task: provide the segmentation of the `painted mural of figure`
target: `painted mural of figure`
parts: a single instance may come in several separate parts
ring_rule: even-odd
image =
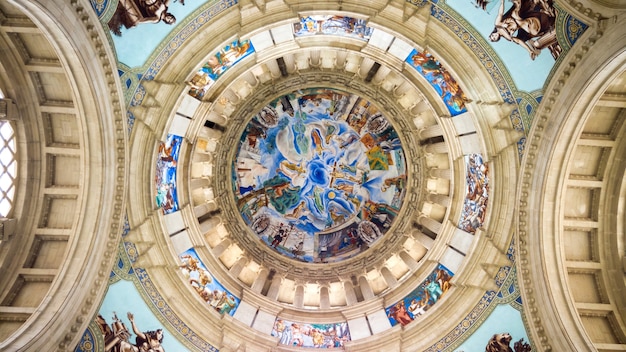
[[[291,344],[292,338],[292,326],[290,325],[285,325],[282,333],[280,337],[279,343],[282,344],[287,345]]]
[[[277,319],[275,322],[272,333],[272,337],[273,336],[279,337],[279,339],[282,338],[282,335],[285,329],[285,325],[283,320],[281,319]]]
[[[280,224],[280,226],[277,234],[274,235],[271,245],[274,248],[276,248],[283,240],[285,236],[285,229],[283,228],[283,224]]]
[[[425,52],[418,52],[411,57],[413,66],[419,67],[423,70],[424,74],[429,73],[436,73],[440,72],[442,68],[438,61],[434,59],[431,55]]]
[[[228,314],[234,309],[236,305],[236,301],[232,295],[228,295],[224,300],[219,310],[220,315],[221,314]]]
[[[406,184],[406,175],[400,175],[400,176],[392,178],[388,178],[384,180],[383,184],[380,189],[384,192],[388,190],[391,186],[395,186],[396,188],[400,190],[405,188]]]
[[[303,255],[304,253],[303,249],[304,243],[305,242],[301,241],[292,249],[292,254],[295,256]]]
[[[291,324],[292,337],[290,345],[300,347],[304,345],[304,341],[301,328],[298,324],[294,323]]]
[[[553,57],[557,58],[561,51],[556,38],[555,27],[555,11],[550,0],[513,0],[513,7],[505,13],[504,10],[505,5],[503,0],[501,0],[498,15],[495,22],[495,27],[489,37],[491,41],[495,42],[502,38],[515,43],[526,49],[533,60],[538,56],[543,48],[549,47],[552,53]]]
[[[187,254],[180,257],[184,264],[180,266],[181,268],[186,269],[190,272],[199,270],[199,261],[195,258],[192,256]]]
[[[311,331],[311,335],[313,342],[314,347],[320,348],[324,347],[324,343],[325,339],[324,334],[318,329],[314,329]]]
[[[170,25],[176,23],[176,18],[172,13],[168,12],[169,0],[119,0],[115,13],[108,23],[109,28],[116,36],[121,36],[121,27],[129,29],[141,23],[157,23],[161,21]]]
[[[162,345],[163,337],[164,337],[162,328],[155,331],[150,331],[142,332],[136,325],[134,319],[134,315],[128,311],[127,316],[131,324],[132,329],[136,336],[135,346],[125,341],[120,341],[120,348],[122,352],[163,352],[165,351]]]
[[[223,294],[225,294],[225,292],[221,293],[216,289],[215,289],[212,294],[211,300],[209,304],[213,307],[217,309],[220,305],[222,300]]]
[[[358,233],[360,237],[365,243],[370,244],[374,243],[381,235],[380,231],[375,224],[369,221],[363,221],[359,223],[358,229]]]
[[[404,301],[401,301],[391,308],[389,313],[388,316],[393,318],[394,319],[403,326],[408,324],[414,320],[409,316],[405,306]]]
[[[436,303],[439,298],[443,293],[442,289],[436,281],[426,280],[426,284],[425,289],[426,291],[429,295],[433,302],[433,304]]]
[[[197,271],[199,275],[198,279],[192,278],[190,279],[190,283],[192,284],[196,283],[195,284],[201,287],[205,286],[213,281],[212,277],[209,272],[203,269],[201,269]]]
[[[450,281],[452,278],[446,270],[442,269],[438,269],[437,272],[436,281],[439,285],[442,291],[442,294],[446,292],[450,287],[451,286]]]
[[[426,300],[423,299],[419,301],[418,300],[414,298],[411,302],[411,303],[407,309],[413,316],[414,318],[423,315],[425,312],[425,308],[427,304],[428,299],[428,295],[424,295],[425,299]]]

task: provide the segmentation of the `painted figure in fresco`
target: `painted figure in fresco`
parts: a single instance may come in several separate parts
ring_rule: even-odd
[[[124,348],[131,348],[125,346],[133,346],[128,341],[132,334],[128,330],[125,325],[117,316],[115,312],[113,312],[113,323],[109,326],[103,316],[99,314],[95,320],[99,327],[103,335],[105,346],[104,348],[105,352],[120,352],[125,351]]]
[[[512,339],[511,335],[508,333],[499,333],[493,335],[490,339],[485,349],[486,352],[514,352],[510,347],[510,343]]]
[[[180,269],[181,268],[187,269],[190,272],[199,270],[199,262],[197,259],[190,255],[187,254],[180,257],[183,262],[183,265],[180,265]]]
[[[412,299],[411,303],[407,309],[413,316],[414,319],[419,316],[423,315],[425,312],[425,307],[427,306],[428,300],[428,296],[424,294],[424,298],[422,298],[419,302],[416,298]]]
[[[209,304],[217,310],[221,305],[223,301],[223,297],[224,297],[226,293],[225,292],[221,292],[221,293],[216,289],[215,289],[212,294],[212,296]]]
[[[405,306],[404,301],[399,301],[396,305],[391,308],[389,313],[388,316],[394,319],[403,326],[408,324],[413,321],[413,320],[408,313]]]
[[[233,296],[231,295],[227,295],[229,296],[226,296],[219,310],[220,315],[221,314],[229,314],[232,309],[236,307],[236,302]]]
[[[551,0],[513,0],[513,6],[505,13],[504,9],[505,7],[504,0],[501,0],[498,15],[495,22],[495,27],[489,37],[491,41],[496,42],[502,38],[515,43],[526,49],[533,60],[538,56],[543,48],[549,47],[555,60],[560,53],[561,49],[556,39],[555,24],[556,13]],[[477,0],[478,5],[485,0]]]
[[[438,284],[442,291],[442,294],[446,292],[450,287],[451,286],[450,281],[452,278],[446,270],[442,269],[438,269],[437,271],[437,275],[435,280]]]
[[[155,331],[150,331],[142,332],[136,325],[134,321],[134,315],[128,311],[127,316],[131,324],[132,329],[136,336],[135,346],[126,341],[120,341],[120,352],[163,352],[165,351],[162,345],[163,337],[163,329],[158,329]]]
[[[285,228],[283,228],[283,224],[280,224],[278,231],[274,236],[271,245],[274,249],[275,248],[282,242],[285,236]]]
[[[275,336],[279,338],[279,340],[281,340],[286,327],[286,326],[283,320],[281,319],[277,319],[275,322],[274,327],[272,332],[272,336]]]
[[[286,345],[290,344],[292,339],[292,325],[288,324],[286,325],[285,325],[279,340],[280,343]]]
[[[300,347],[304,345],[303,333],[299,324],[295,323],[291,323],[291,330],[292,336],[291,340],[290,345]]]
[[[428,293],[433,302],[433,304],[436,303],[439,298],[443,293],[442,289],[436,281],[433,281],[429,279],[427,279],[425,289]]]
[[[115,13],[108,23],[110,29],[116,36],[121,36],[121,30],[122,26],[128,29],[142,23],[157,23],[161,21],[170,25],[176,23],[176,18],[172,13],[168,12],[168,8],[170,0],[119,0]]]
[[[480,155],[472,154],[468,158],[468,169],[466,178],[467,186],[466,199],[464,204],[463,215],[459,224],[460,228],[468,232],[473,233],[483,224],[486,215],[486,211],[488,200],[489,187],[488,178],[488,165],[484,163]]]
[[[312,338],[314,347],[320,348],[325,346],[324,345],[325,337],[323,333],[318,329],[313,328],[310,334]]]

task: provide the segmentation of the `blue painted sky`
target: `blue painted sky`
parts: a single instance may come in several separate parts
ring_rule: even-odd
[[[177,20],[175,24],[169,25],[163,22],[141,24],[129,29],[121,28],[122,36],[116,36],[111,33],[118,59],[121,62],[132,68],[142,66],[146,61],[148,57],[175,27],[181,24],[184,18],[201,6],[205,2],[198,0],[186,0],[185,5],[181,5],[180,0],[175,2],[171,0],[168,11],[175,16]]]
[[[458,352],[463,352],[484,351],[489,340],[494,334],[501,333],[508,333],[513,337],[509,346],[513,347],[514,342],[518,341],[523,337],[525,342],[529,342],[529,340],[519,311],[509,305],[498,305],[483,324],[460,346],[453,351]]]

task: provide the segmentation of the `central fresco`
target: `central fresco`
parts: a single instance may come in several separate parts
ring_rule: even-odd
[[[393,126],[371,102],[353,94],[333,89],[312,88],[300,90],[277,98],[261,109],[249,122],[242,133],[233,165],[233,185],[237,206],[244,220],[257,237],[273,250],[283,255],[300,261],[322,263],[339,261],[355,256],[371,246],[390,228],[400,209],[406,188],[407,180],[405,157],[399,136]]]

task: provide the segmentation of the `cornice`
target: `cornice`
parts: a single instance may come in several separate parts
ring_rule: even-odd
[[[292,260],[284,259],[258,245],[247,228],[240,226],[239,216],[234,210],[234,196],[229,191],[231,187],[226,177],[214,178],[213,185],[216,190],[216,196],[224,223],[236,241],[253,257],[260,263],[279,272],[289,273],[288,276],[306,277],[310,280],[328,280],[329,275],[337,275],[337,282],[340,276],[346,276],[372,268],[377,265],[380,258],[384,258],[398,246],[403,237],[403,233],[409,231],[412,224],[409,220],[414,218],[418,206],[405,206],[401,211],[393,226],[387,233],[384,241],[380,241],[365,254],[337,263],[326,263],[322,266],[311,264],[303,265]],[[274,97],[307,87],[316,87],[320,86],[340,89],[359,94],[365,98],[376,101],[377,105],[392,122],[401,136],[404,145],[419,145],[418,140],[410,131],[415,129],[402,114],[404,109],[397,105],[389,93],[365,83],[363,79],[350,74],[335,72],[328,72],[314,69],[309,71],[291,75],[287,78],[268,82],[257,87],[254,93],[238,106],[237,106],[223,139],[228,140],[238,140],[243,128],[254,113]],[[418,148],[406,148],[410,183],[405,199],[414,199],[409,203],[418,204],[423,197],[425,181]],[[218,162],[217,170],[230,168],[229,160],[233,160],[234,151],[230,145],[221,144],[216,153]]]
[[[545,312],[546,300],[552,299],[542,289],[547,284],[543,275],[548,275],[545,266],[542,255],[537,253],[545,249],[540,245],[542,228],[540,209],[534,208],[540,204],[539,199],[544,197],[543,190],[546,186],[544,176],[550,162],[550,152],[558,139],[555,134],[560,127],[561,121],[556,121],[555,116],[565,117],[570,106],[566,104],[558,105],[571,90],[566,88],[570,82],[573,74],[580,69],[579,64],[584,56],[588,55],[596,43],[605,33],[599,26],[589,28],[584,37],[580,39],[567,55],[545,92],[542,103],[539,107],[530,131],[520,173],[520,186],[517,192],[518,205],[516,214],[517,234],[517,252],[519,258],[516,262],[520,276],[519,284],[528,318],[529,330],[536,346],[542,351],[561,350],[555,345],[568,344],[572,341],[556,341],[561,338],[552,334],[558,327],[550,325],[558,322],[548,321],[550,312]],[[551,319],[561,319],[557,315]]]
[[[113,151],[114,155],[108,158],[103,157],[104,168],[112,171],[112,179],[108,179],[104,182],[112,184],[113,195],[109,197],[112,201],[109,207],[110,211],[110,218],[101,220],[109,225],[106,231],[106,238],[102,240],[101,247],[91,249],[102,254],[102,260],[93,263],[95,268],[89,270],[95,274],[91,276],[92,282],[86,285],[85,294],[80,305],[81,309],[72,317],[64,317],[65,325],[65,333],[58,334],[64,338],[59,342],[57,347],[59,351],[73,350],[97,309],[107,287],[109,274],[114,260],[115,260],[123,226],[125,209],[125,200],[127,188],[126,172],[127,168],[127,145],[125,108],[120,94],[121,88],[116,77],[115,57],[108,44],[100,22],[87,0],[70,0],[69,4],[79,22],[78,25],[84,28],[84,36],[78,36],[76,32],[68,39],[76,41],[75,46],[83,49],[86,42],[91,46],[92,52],[82,52],[83,64],[90,74],[98,77],[92,80],[92,92],[80,92],[97,95],[93,98],[100,102],[98,108],[111,115],[102,117],[103,133],[111,135],[102,137],[108,143],[113,143],[116,147],[108,149]],[[57,0],[58,6],[65,10],[68,6],[65,1]],[[103,96],[96,96],[103,90],[109,94]],[[115,126],[108,126],[109,120],[113,120]],[[48,0],[45,5],[47,8],[52,7]],[[96,87],[101,81],[105,86]],[[85,116],[82,118],[93,118],[96,116]]]

